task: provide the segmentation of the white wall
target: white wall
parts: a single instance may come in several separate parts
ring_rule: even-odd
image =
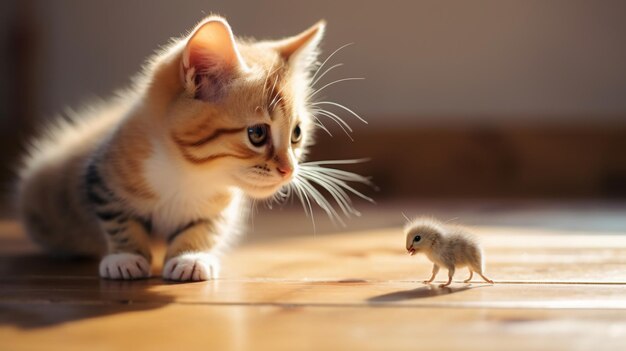
[[[37,0],[33,2],[37,21],[41,26],[38,91],[41,97],[40,113],[48,115],[59,111],[64,105],[74,105],[93,94],[105,96],[114,88],[125,84],[147,55],[169,38],[185,31],[206,14],[213,11],[227,16],[237,34],[264,38],[291,35],[324,17],[330,23],[324,47],[326,54],[345,43],[356,42],[337,57],[335,62],[344,62],[348,65],[331,77],[364,76],[366,81],[346,83],[328,91],[329,97],[355,108],[368,118],[392,123],[408,118],[421,121],[433,118],[442,121],[454,120],[503,121],[534,118],[543,121],[566,121],[573,116],[588,117],[614,122],[623,120],[626,115],[626,1],[379,1],[337,0],[293,1],[221,1],[191,0],[187,1],[145,0],[119,1]]]

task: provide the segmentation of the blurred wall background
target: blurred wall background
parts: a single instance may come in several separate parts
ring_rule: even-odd
[[[626,196],[626,1],[397,1],[319,0],[311,2],[282,1],[138,1],[19,0],[0,3],[0,75],[0,160],[5,167],[11,165],[20,151],[19,146],[37,124],[97,96],[104,97],[125,84],[147,56],[173,36],[183,33],[211,11],[227,16],[237,35],[272,39],[296,33],[324,17],[329,24],[322,58],[346,43],[355,43],[336,54],[331,63],[346,63],[326,77],[326,82],[345,77],[366,77],[365,81],[345,82],[325,90],[324,98],[352,107],[370,122],[367,126],[352,120],[354,143],[335,127],[332,138],[322,136],[312,158],[372,157],[372,161],[356,167],[358,171],[372,175],[381,189],[380,197],[543,197],[622,198]]]

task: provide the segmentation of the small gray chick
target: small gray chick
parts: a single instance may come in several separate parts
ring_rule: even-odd
[[[423,283],[428,284],[432,282],[441,267],[448,269],[448,280],[445,284],[441,284],[440,287],[445,287],[451,284],[456,268],[467,266],[469,270],[470,275],[464,282],[469,283],[473,276],[473,272],[477,273],[487,282],[493,284],[493,281],[483,275],[484,265],[481,246],[465,229],[454,226],[448,226],[432,218],[419,218],[410,222],[405,226],[406,240],[406,248],[409,254],[424,253],[433,264],[432,277]]]

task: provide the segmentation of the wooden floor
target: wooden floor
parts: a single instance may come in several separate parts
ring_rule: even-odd
[[[180,284],[164,283],[159,277],[135,282],[105,281],[95,276],[97,261],[72,262],[53,260],[39,254],[22,236],[18,225],[11,221],[0,222],[0,350],[111,350],[115,349],[150,350],[158,349],[253,350],[529,350],[533,349],[594,350],[626,350],[626,225],[626,213],[609,209],[587,220],[573,212],[553,207],[553,219],[580,224],[578,228],[557,229],[552,220],[537,222],[541,211],[532,210],[519,217],[516,212],[497,208],[479,213],[487,224],[473,228],[484,244],[487,260],[487,275],[497,282],[494,286],[477,281],[470,284],[460,283],[467,273],[462,269],[452,287],[443,289],[419,283],[429,275],[431,265],[422,257],[406,256],[399,220],[392,227],[336,233],[323,229],[315,235],[285,236],[283,232],[296,232],[307,225],[284,211],[265,216],[258,233],[276,231],[277,235],[252,234],[224,259],[221,279],[209,282]],[[396,210],[379,210],[372,212],[371,228],[386,223]],[[507,218],[515,225],[492,224]],[[569,212],[571,221],[563,220]]]

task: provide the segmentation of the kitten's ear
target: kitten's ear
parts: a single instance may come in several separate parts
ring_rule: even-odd
[[[206,101],[213,101],[220,97],[226,84],[238,73],[248,69],[239,52],[231,29],[226,20],[218,17],[211,17],[198,25],[189,38],[184,49],[181,63],[184,83],[187,90],[194,93],[196,98]]]
[[[321,20],[308,29],[295,36],[275,42],[274,46],[284,60],[288,62],[289,64],[297,66],[297,68],[308,69],[315,63],[319,50],[319,45],[325,31],[326,24],[325,20]]]

